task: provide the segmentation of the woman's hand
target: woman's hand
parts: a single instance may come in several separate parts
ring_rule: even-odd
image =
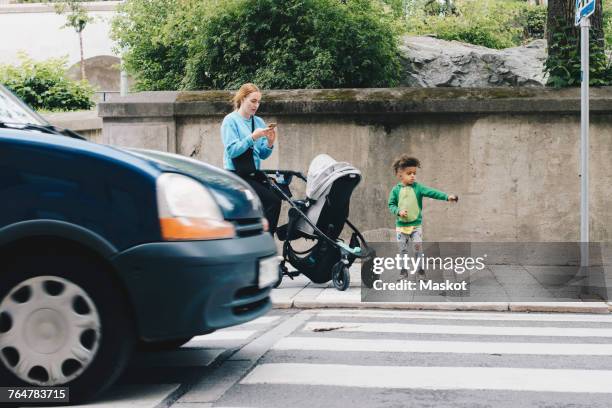
[[[269,128],[269,134],[268,132],[267,137],[268,147],[271,148],[272,148],[275,142],[277,136],[276,133],[276,128]]]
[[[258,128],[253,132],[251,136],[253,139],[255,141],[263,137],[267,137],[269,133],[270,129],[266,128]]]

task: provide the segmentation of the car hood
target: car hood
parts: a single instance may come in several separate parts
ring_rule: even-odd
[[[130,153],[150,161],[162,171],[171,171],[181,173],[196,179],[203,183],[213,195],[221,209],[225,218],[229,220],[257,218],[263,217],[261,202],[255,193],[247,183],[232,173],[193,159],[184,156],[163,152],[140,149],[125,149]]]

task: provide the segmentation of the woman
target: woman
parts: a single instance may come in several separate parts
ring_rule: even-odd
[[[233,99],[234,111],[225,117],[221,126],[221,134],[224,147],[224,165],[225,169],[236,172],[255,190],[263,204],[264,212],[269,224],[269,229],[272,234],[276,231],[281,205],[281,199],[268,188],[266,178],[257,173],[261,165],[261,161],[267,159],[272,153],[277,136],[274,123],[268,127],[262,119],[255,115],[261,100],[261,92],[254,84],[246,83],[240,88]]]

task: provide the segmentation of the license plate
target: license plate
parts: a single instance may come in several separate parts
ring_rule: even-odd
[[[273,285],[278,280],[279,276],[279,261],[278,257],[274,256],[269,258],[261,259],[259,262],[258,287],[263,288]]]

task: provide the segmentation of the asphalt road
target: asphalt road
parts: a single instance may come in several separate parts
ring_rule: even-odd
[[[252,323],[198,338],[173,352],[139,354],[121,380],[104,398],[93,405],[120,407],[306,407],[547,407],[612,407],[612,316],[606,315],[350,310],[321,310],[276,310]]]

